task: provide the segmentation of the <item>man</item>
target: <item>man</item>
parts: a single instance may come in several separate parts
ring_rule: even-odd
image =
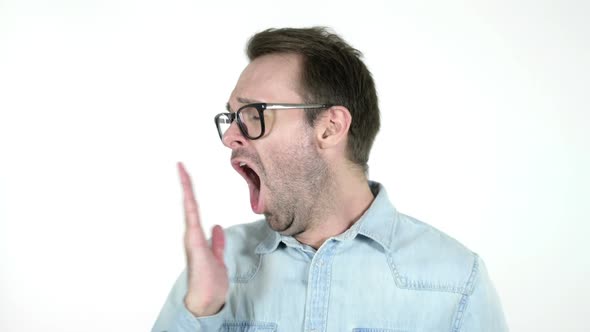
[[[367,180],[367,163],[371,146],[380,126],[377,97],[371,74],[360,59],[360,53],[334,34],[323,28],[304,29],[270,29],[254,35],[248,43],[247,52],[250,62],[241,75],[227,103],[227,113],[218,114],[215,119],[223,144],[232,150],[231,164],[249,185],[251,207],[255,213],[264,214],[264,220],[223,230],[215,225],[210,243],[205,239],[190,179],[180,163],[179,170],[185,198],[187,267],[176,282],[152,331],[496,331],[507,331],[498,298],[481,259],[453,239],[421,222],[396,211],[388,199],[384,186]]]

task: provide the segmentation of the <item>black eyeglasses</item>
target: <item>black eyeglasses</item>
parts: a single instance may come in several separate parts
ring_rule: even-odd
[[[215,117],[215,122],[220,138],[223,139],[224,134],[230,127],[232,122],[237,119],[238,126],[242,134],[249,139],[252,140],[258,139],[264,135],[265,131],[264,111],[269,110],[309,109],[325,109],[334,105],[328,104],[296,104],[282,103],[278,104],[262,103],[253,103],[242,106],[235,112],[228,112],[217,114]]]

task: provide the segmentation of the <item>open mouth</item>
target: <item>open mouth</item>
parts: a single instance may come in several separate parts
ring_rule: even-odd
[[[259,176],[256,171],[245,162],[243,161],[232,161],[232,165],[240,174],[246,181],[248,185],[250,193],[250,199],[251,207],[254,212],[258,214],[262,213],[261,194],[260,196],[261,186],[261,181]]]
[[[238,165],[242,168],[245,174],[248,178],[258,189],[259,191],[260,185],[260,179],[257,173],[245,163],[243,162]]]

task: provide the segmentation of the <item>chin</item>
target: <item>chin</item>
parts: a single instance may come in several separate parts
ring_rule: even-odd
[[[265,213],[266,220],[270,228],[275,231],[281,234],[281,235],[292,236],[293,230],[291,229],[293,224],[293,220],[292,218],[290,222],[285,223],[281,223],[275,215],[269,213]]]

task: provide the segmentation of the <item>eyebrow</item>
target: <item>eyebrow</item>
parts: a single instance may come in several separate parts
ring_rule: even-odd
[[[260,103],[261,101],[250,99],[242,97],[238,97],[236,98],[239,103],[245,104],[256,103]]]
[[[242,97],[237,97],[236,99],[239,103],[243,104],[260,103],[261,103],[261,101],[250,99]],[[226,110],[231,113],[233,113],[233,111],[231,109],[229,102],[227,102],[226,105]]]

